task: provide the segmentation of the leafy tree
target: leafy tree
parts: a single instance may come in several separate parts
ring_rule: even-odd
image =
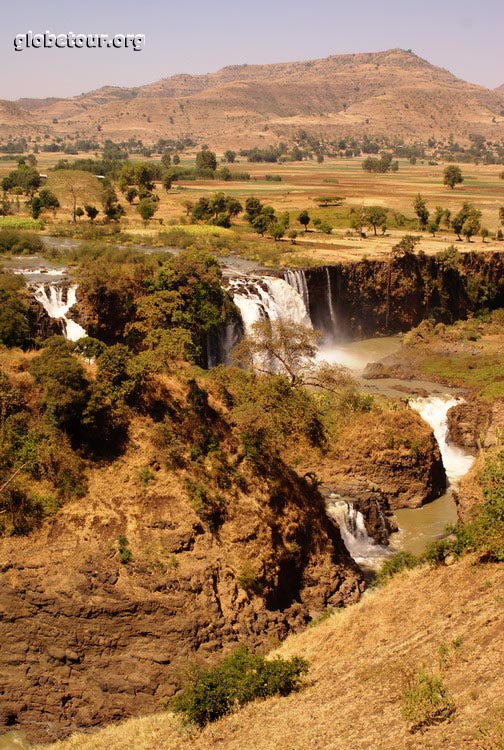
[[[47,188],[42,188],[39,193],[39,196],[42,208],[50,209],[54,210],[60,207],[59,200],[53,192]]]
[[[144,198],[138,203],[137,210],[145,224],[150,219],[153,217],[158,208],[156,204],[149,198]]]
[[[307,210],[303,210],[298,216],[298,220],[304,227],[306,233],[308,230],[308,223],[309,225],[311,219]]]
[[[364,235],[363,228],[366,222],[366,211],[364,207],[361,207],[356,209],[352,208],[350,211],[350,224],[351,228],[358,232],[360,236]]]
[[[236,158],[236,152],[232,150],[226,150],[224,153],[224,158],[225,162],[230,163],[234,163]]]
[[[457,184],[463,183],[464,179],[461,170],[459,166],[454,164],[450,164],[445,168],[443,176],[443,184],[450,187],[453,190]]]
[[[206,148],[197,153],[196,160],[196,170],[200,173],[208,171],[215,171],[217,167],[217,161],[216,154]]]
[[[0,273],[0,342],[7,347],[20,347],[24,349],[28,348],[32,342],[31,332],[32,316],[29,306],[22,296],[25,286],[19,277],[9,274]]]
[[[177,166],[178,165],[180,164],[180,157],[178,154],[174,154],[173,159],[173,165]]]
[[[168,193],[172,186],[172,177],[169,175],[165,175],[162,182],[163,183],[163,187],[167,193]]]
[[[284,236],[286,229],[282,223],[278,222],[275,222],[269,225],[269,232],[275,241],[280,240]]]
[[[254,231],[263,236],[268,229],[271,222],[265,214],[261,213],[253,218],[251,223]]]
[[[259,199],[254,197],[250,197],[246,199],[245,206],[245,211],[247,220],[252,223],[255,218],[261,213],[263,206]]]
[[[338,365],[330,365],[326,363],[315,364],[315,359],[318,349],[317,345],[320,335],[312,329],[302,324],[297,324],[289,320],[280,318],[273,321],[269,319],[259,321],[252,326],[252,331],[243,338],[232,352],[232,358],[237,364],[246,366],[265,374],[280,374],[286,377],[291,387],[304,386],[316,387],[339,393],[342,389],[354,386],[354,380],[348,371]]]
[[[84,209],[87,215],[91,222],[92,223],[93,223],[95,219],[99,212],[99,211],[95,206],[88,204],[84,205]]]
[[[42,206],[40,198],[38,196],[34,196],[30,202],[31,212],[32,218],[38,219],[42,210]]]
[[[128,203],[131,205],[135,199],[136,198],[138,197],[138,190],[134,187],[129,187],[125,192],[125,197]]]
[[[490,234],[488,229],[483,227],[480,232],[482,239],[483,242],[486,242],[486,240],[489,235]]]
[[[81,364],[72,354],[70,348],[62,337],[53,337],[47,341],[40,355],[33,359],[30,366],[30,370],[36,381],[43,388],[42,399],[43,408],[51,421],[58,427],[67,431],[71,434],[79,431],[82,414],[87,400],[89,384]]]
[[[414,210],[418,220],[418,225],[419,229],[423,231],[427,226],[429,219],[430,214],[427,208],[426,203],[421,194],[417,194],[414,200],[413,204]]]
[[[366,220],[369,225],[373,227],[375,237],[377,234],[377,226],[382,226],[380,225],[386,224],[387,218],[387,210],[380,206],[371,206],[365,209],[365,214]]]
[[[109,221],[118,221],[124,214],[124,209],[118,201],[117,195],[109,181],[104,181],[102,199],[103,210],[105,215]]]
[[[480,227],[481,211],[475,208],[475,206],[466,202],[452,220],[452,226],[460,241],[463,234],[469,242],[472,235],[479,233]]]
[[[83,208],[78,206],[76,209],[75,214],[78,220],[80,220],[80,219],[84,214],[85,213]]]

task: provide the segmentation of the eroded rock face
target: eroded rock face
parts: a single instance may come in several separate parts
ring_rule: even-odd
[[[320,494],[288,469],[271,492],[271,483],[251,474],[244,474],[247,490],[236,493],[224,524],[214,534],[200,521],[173,476],[159,472],[151,490],[140,488],[127,461],[122,460],[92,473],[87,497],[65,506],[53,520],[28,539],[1,539],[0,601],[0,727],[21,727],[32,740],[48,741],[71,731],[157,710],[176,690],[189,663],[210,661],[242,643],[254,647],[272,643],[301,628],[326,605],[337,607],[356,601],[363,589],[362,575],[349,556],[335,527],[326,519]],[[125,535],[133,560],[122,565],[118,556],[118,536]]]
[[[356,498],[364,490],[364,496],[378,500],[383,513],[400,508],[416,508],[442,495],[446,487],[446,475],[437,443],[430,427],[413,411],[398,405],[396,409],[391,409],[375,415],[355,415],[351,423],[342,433],[332,453],[325,458],[317,468],[317,474],[328,487],[346,486],[354,487]],[[387,504],[381,502],[381,498],[387,498]],[[352,491],[341,493],[353,495]]]
[[[484,447],[494,447],[498,441],[498,435],[504,431],[504,399],[500,398],[491,403],[475,398],[465,403],[458,404],[450,409],[447,414],[449,434],[453,443],[464,448],[477,449]]]

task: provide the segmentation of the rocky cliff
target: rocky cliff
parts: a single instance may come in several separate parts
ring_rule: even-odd
[[[328,605],[338,607],[357,600],[363,587],[361,574],[344,548],[337,528],[326,518],[320,493],[278,460],[260,470],[245,460],[234,464],[240,470],[223,479],[221,463],[204,460],[199,467],[199,478],[210,494],[219,475],[225,511],[218,529],[202,518],[203,513],[187,470],[167,470],[163,452],[152,441],[154,425],[148,417],[136,419],[130,428],[128,452],[109,465],[96,466],[89,471],[87,496],[68,504],[30,537],[0,539],[0,675],[0,727],[21,726],[31,738],[44,741],[65,735],[74,728],[91,726],[159,709],[161,701],[173,694],[188,663],[210,659],[241,643],[256,647],[277,641],[308,623],[309,618]],[[223,452],[229,459],[236,450],[231,433]]]

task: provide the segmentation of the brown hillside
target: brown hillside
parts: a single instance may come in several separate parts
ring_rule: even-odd
[[[79,132],[83,136],[96,136],[100,126],[100,137],[125,138],[136,136],[149,143],[160,137],[172,138],[187,135],[206,141],[217,147],[255,145],[274,141],[283,136],[293,135],[301,128],[335,137],[344,135],[381,134],[409,139],[426,139],[431,136],[444,137],[452,133],[460,139],[466,139],[472,131],[496,138],[504,135],[504,98],[501,93],[461,81],[447,71],[434,66],[410,52],[395,49],[377,53],[332,56],[312,61],[265,65],[230,66],[211,74],[198,76],[178,75],[142,87],[132,88],[105,87],[70,99],[19,100],[18,105],[29,113],[36,111],[38,122],[56,134]]]
[[[368,595],[357,605],[337,614],[315,627],[286,640],[279,652],[283,656],[304,655],[311,664],[305,689],[289,697],[257,702],[207,728],[200,733],[189,734],[172,715],[162,713],[109,728],[92,736],[77,735],[46,750],[119,750],[123,748],[177,750],[182,747],[198,750],[240,750],[247,748],[258,750],[409,750],[459,750],[464,747],[482,750],[498,750],[504,738],[503,708],[504,680],[502,666],[504,631],[502,627],[504,571],[501,566],[474,566],[467,560],[435,570],[417,569],[397,577],[384,589]],[[451,720],[413,733],[401,712],[401,697],[410,674],[425,668],[439,674],[455,706]]]

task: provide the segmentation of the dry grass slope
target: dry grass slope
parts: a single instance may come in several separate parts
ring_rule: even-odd
[[[31,125],[54,135],[79,132],[82,137],[96,137],[98,126],[103,137],[124,138],[139,137],[148,142],[164,137],[175,137],[189,134],[206,140],[216,147],[242,147],[273,142],[302,128],[338,137],[350,135],[381,134],[415,139],[453,135],[466,140],[470,132],[477,132],[496,139],[503,136],[504,125],[502,93],[461,81],[447,71],[436,67],[412,53],[398,48],[382,52],[331,56],[323,59],[279,64],[230,66],[211,74],[198,76],[178,75],[138,88],[105,87],[70,99],[20,100],[17,104],[27,127],[34,112],[38,115]],[[12,117],[3,117],[0,106],[0,125],[13,126]]]
[[[451,567],[436,569],[416,569],[398,576],[384,589],[370,593],[357,605],[341,611],[301,634],[288,638],[278,652],[283,656],[301,655],[309,659],[311,666],[305,689],[287,698],[258,702],[198,733],[182,727],[170,713],[162,713],[107,728],[93,735],[80,735],[44,748],[51,750],[119,750],[123,748],[177,750],[182,746],[196,750],[241,750],[245,747],[261,750],[439,750],[459,750],[464,747],[498,750],[503,743],[504,674],[502,668],[504,630],[502,626],[504,566],[475,566],[467,559]],[[456,706],[451,720],[412,734],[401,712],[401,696],[410,674],[425,668],[440,674]]]

